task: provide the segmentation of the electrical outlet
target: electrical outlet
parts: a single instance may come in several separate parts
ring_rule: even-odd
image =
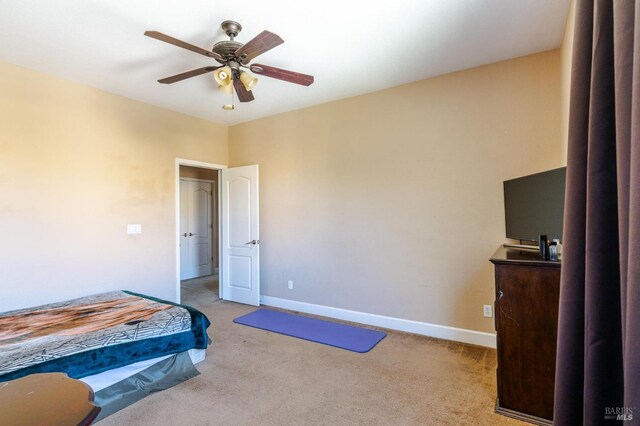
[[[493,305],[484,305],[484,317],[490,318],[493,317],[492,306]]]
[[[288,282],[288,289],[291,290],[293,289],[293,282],[294,281],[290,280]]]

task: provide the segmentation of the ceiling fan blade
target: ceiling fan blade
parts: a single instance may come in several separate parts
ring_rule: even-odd
[[[249,62],[254,58],[283,43],[284,41],[277,35],[265,30],[238,49],[235,52],[236,57],[241,58],[242,62],[245,64]]]
[[[170,84],[210,72],[211,72],[221,67],[215,66],[208,66],[179,74],[158,80],[159,83],[166,84]]]
[[[213,58],[217,60],[223,60],[223,58],[218,54],[177,39],[162,33],[155,31],[145,31],[144,35],[191,51],[197,53]]]
[[[257,74],[286,81],[289,82],[306,86],[310,85],[315,81],[313,76],[273,67],[261,64],[252,64],[250,67],[251,71]]]
[[[238,79],[234,78],[233,83],[235,89],[238,97],[239,102],[250,102],[254,100],[254,96],[251,91],[247,91],[245,87],[242,82]]]

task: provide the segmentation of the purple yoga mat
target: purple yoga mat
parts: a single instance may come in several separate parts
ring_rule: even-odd
[[[368,352],[387,335],[383,332],[347,325],[266,309],[259,309],[253,312],[234,319],[235,323],[249,326],[311,341],[361,353]]]

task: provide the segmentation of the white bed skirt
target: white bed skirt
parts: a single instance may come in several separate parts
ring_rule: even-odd
[[[79,379],[87,384],[93,389],[94,393],[136,374],[145,369],[173,355],[167,355],[139,362],[93,375],[84,377]],[[190,349],[188,353],[194,365],[204,360],[206,356],[206,349]]]

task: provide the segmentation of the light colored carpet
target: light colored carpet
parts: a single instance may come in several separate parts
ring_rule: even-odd
[[[205,304],[210,304],[219,300],[218,273],[189,280],[185,280],[181,281],[181,303],[188,305]]]
[[[214,303],[194,304],[208,316],[212,323],[209,331],[214,343],[207,351],[207,360],[197,365],[201,375],[165,391],[154,394],[101,421],[99,425],[342,425],[482,425],[525,424],[494,413],[496,356],[493,350],[392,331],[370,353],[360,354],[232,323],[235,317],[251,312],[256,308],[224,301]]]

